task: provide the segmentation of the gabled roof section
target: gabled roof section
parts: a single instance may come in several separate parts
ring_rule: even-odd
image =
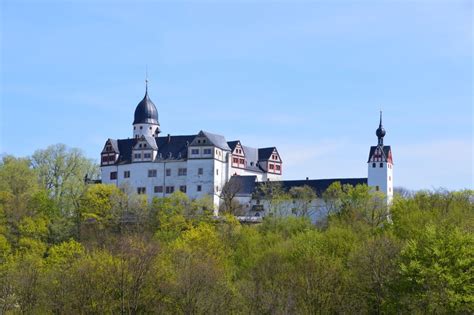
[[[205,136],[209,141],[211,144],[223,150],[230,151],[232,151],[231,150],[224,136],[204,131],[200,131],[197,137],[201,136]]]
[[[390,146],[383,146],[382,149],[382,159],[384,162],[389,161],[392,163],[393,163],[392,159],[391,148]],[[371,146],[368,159],[368,163],[371,162],[371,159],[373,155],[374,155],[377,148],[379,148],[379,146]]]
[[[259,148],[258,151],[258,160],[261,161],[265,161],[269,160],[272,154],[276,151],[276,152],[280,158],[281,161],[281,158],[276,147],[269,147],[267,148]]]
[[[234,140],[236,141],[231,141],[227,142],[228,146],[229,146],[232,152],[234,151],[237,145],[241,145],[240,141],[238,140]]]
[[[116,139],[109,139],[110,143],[111,143],[112,147],[113,148],[115,152],[119,153],[120,152],[119,149],[118,144]]]
[[[143,141],[145,141],[152,149],[157,150],[158,148],[155,138],[151,136],[144,136],[146,135],[139,137],[137,143]]]
[[[109,138],[106,142],[102,151],[100,152],[102,153],[106,152],[105,150],[108,143],[110,143],[115,153],[119,153],[120,152],[119,149],[118,144],[116,139],[113,139]]]

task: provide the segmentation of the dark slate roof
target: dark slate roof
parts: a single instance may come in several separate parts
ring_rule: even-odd
[[[235,185],[235,186],[239,191],[237,195],[242,195],[246,196],[250,195],[255,191],[256,181],[257,176],[241,176],[235,175],[233,176],[232,176],[228,183],[228,185]]]
[[[118,163],[121,164],[126,164],[131,162],[132,152],[133,146],[137,143],[137,139],[133,138],[131,139],[121,139],[117,140],[120,154],[119,156]]]
[[[179,159],[187,157],[188,148],[188,144],[191,143],[196,136],[194,135],[186,135],[184,136],[169,136],[155,138],[158,146],[158,158],[167,159]]]
[[[195,138],[195,135],[187,135],[183,136],[167,136],[155,138],[150,137],[152,142],[153,140],[158,149],[158,159],[183,159],[187,157],[187,147],[190,142]],[[131,163],[132,159],[132,150],[138,140],[134,138],[132,139],[123,139],[117,140],[119,150],[120,154],[118,162],[120,164],[126,164]]]
[[[158,116],[158,112],[155,105],[151,100],[146,92],[144,97],[137,106],[135,110],[134,116],[134,120],[133,124],[138,124],[143,123],[154,124],[159,125]]]
[[[265,161],[270,159],[271,155],[275,149],[275,147],[271,147],[267,148],[259,148],[258,151],[258,159],[261,161]]]
[[[385,162],[388,156],[390,151],[391,151],[391,147],[389,146],[383,146],[384,161],[385,159]],[[370,162],[370,160],[378,146],[371,146],[368,159],[368,162]]]
[[[231,141],[227,142],[228,145],[230,148],[232,152],[240,141],[238,140],[234,141]]]
[[[258,164],[259,158],[258,153],[258,149],[245,146],[242,146],[246,158],[247,164],[245,169],[248,170],[256,172],[263,172],[263,170]]]
[[[213,145],[221,149],[229,151],[231,150],[224,136],[204,131],[201,131],[202,134],[206,136]]]
[[[315,191],[318,196],[321,196],[323,192],[327,190],[330,185],[336,182],[340,182],[342,186],[348,184],[354,186],[362,184],[367,184],[367,178],[342,178],[338,179],[327,179],[305,180],[296,180],[274,181],[270,183],[281,184],[285,191],[289,191],[293,187],[298,187],[309,186]],[[255,188],[256,190],[260,185],[264,185],[266,182],[257,182]]]

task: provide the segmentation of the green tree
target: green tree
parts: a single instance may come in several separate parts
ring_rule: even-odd
[[[400,283],[401,295],[400,304],[409,312],[450,313],[472,313],[474,309],[474,238],[472,234],[456,228],[428,225],[419,233],[417,238],[408,241],[401,253],[400,262]]]
[[[32,157],[32,162],[34,169],[38,171],[40,182],[44,188],[48,190],[64,215],[73,215],[75,210],[79,205],[79,201],[86,187],[85,180],[85,176],[93,177],[97,177],[99,173],[98,166],[91,160],[85,157],[79,149],[73,148],[69,148],[63,144],[52,145],[45,149],[35,151]]]

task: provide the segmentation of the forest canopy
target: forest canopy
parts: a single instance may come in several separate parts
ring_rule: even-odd
[[[472,314],[474,310],[474,194],[473,190],[453,191],[421,191],[396,195],[387,215],[387,208],[376,202],[366,186],[342,186],[336,182],[321,199],[331,210],[325,220],[315,225],[308,219],[305,198],[312,193],[304,190],[289,192],[301,201],[294,216],[266,216],[261,224],[242,225],[230,212],[214,218],[211,198],[192,200],[180,192],[148,202],[143,196],[111,185],[86,184],[84,178],[98,175],[98,167],[78,150],[56,145],[36,152],[29,158],[4,156],[0,164],[0,314],[108,314],[112,313],[131,314],[156,313],[173,314],[320,314],[334,313],[387,314],[411,313]],[[272,198],[282,198],[276,194]]]

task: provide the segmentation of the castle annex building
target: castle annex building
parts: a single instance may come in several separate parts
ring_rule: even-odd
[[[166,196],[178,190],[184,192],[192,199],[210,195],[217,209],[220,204],[222,189],[230,180],[240,188],[236,198],[247,207],[249,215],[260,215],[252,198],[259,185],[268,181],[278,182],[286,189],[299,186],[311,186],[319,196],[332,183],[338,181],[342,184],[366,184],[385,194],[389,203],[393,196],[393,164],[391,147],[383,144],[386,132],[382,125],[382,113],[380,113],[380,122],[376,132],[378,140],[377,145],[371,147],[368,160],[368,178],[351,178],[304,180],[282,180],[283,168],[282,159],[276,147],[253,148],[246,146],[238,140],[227,141],[224,136],[201,130],[195,135],[160,136],[161,130],[157,108],[148,95],[148,86],[145,95],[136,107],[133,122],[133,137],[125,139],[107,139],[101,154],[101,173],[102,183],[130,187],[139,194],[146,194],[149,198]]]

